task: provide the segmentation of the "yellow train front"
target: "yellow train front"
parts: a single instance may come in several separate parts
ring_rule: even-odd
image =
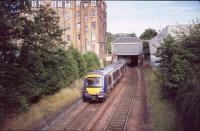
[[[117,82],[121,79],[122,76],[125,72],[127,67],[126,62],[125,60],[121,60],[117,62],[100,70],[96,70],[89,73],[85,76],[84,81],[84,85],[82,93],[82,97],[83,101],[88,101],[92,100],[99,101],[104,101],[106,98],[108,91],[115,86]]]

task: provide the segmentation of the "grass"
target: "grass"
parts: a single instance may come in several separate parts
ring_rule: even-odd
[[[150,109],[150,121],[151,129],[154,131],[173,131],[175,128],[175,109],[173,105],[167,100],[166,99],[162,99],[160,91],[161,91],[161,89],[158,84],[156,80],[156,75],[154,74],[150,68],[148,68],[144,70],[144,71],[147,81],[148,96]]]
[[[6,121],[5,129],[17,130],[21,130],[30,126],[36,122],[43,119],[52,114],[58,111],[63,107],[70,104],[75,100],[81,96],[81,85],[83,84],[79,84],[83,81],[79,80],[78,80],[69,86],[69,87],[61,89],[59,92],[53,95],[48,96],[44,96],[38,103],[31,105],[28,111],[24,112],[19,114],[13,118]]]

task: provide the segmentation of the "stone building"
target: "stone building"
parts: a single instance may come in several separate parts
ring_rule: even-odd
[[[60,27],[64,29],[63,40],[67,41],[69,44],[67,45],[74,44],[72,45],[80,51],[80,52],[84,53],[87,51],[94,51],[98,56],[102,64],[105,56],[106,30],[107,26],[107,14],[106,10],[107,8],[106,4],[104,0],[83,0],[79,1],[75,0],[31,0],[31,6],[34,10],[40,7],[40,5],[46,6],[48,5],[58,13],[60,18],[60,24],[59,22]]]

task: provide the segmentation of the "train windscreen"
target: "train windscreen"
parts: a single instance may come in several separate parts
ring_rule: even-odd
[[[100,77],[89,77],[85,78],[85,86],[88,87],[98,87],[102,86],[103,82],[102,83],[102,78]]]

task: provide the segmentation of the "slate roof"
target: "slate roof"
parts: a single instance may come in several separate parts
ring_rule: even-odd
[[[121,37],[117,39],[112,42],[113,43],[141,43],[142,42],[139,38],[135,37]]]

